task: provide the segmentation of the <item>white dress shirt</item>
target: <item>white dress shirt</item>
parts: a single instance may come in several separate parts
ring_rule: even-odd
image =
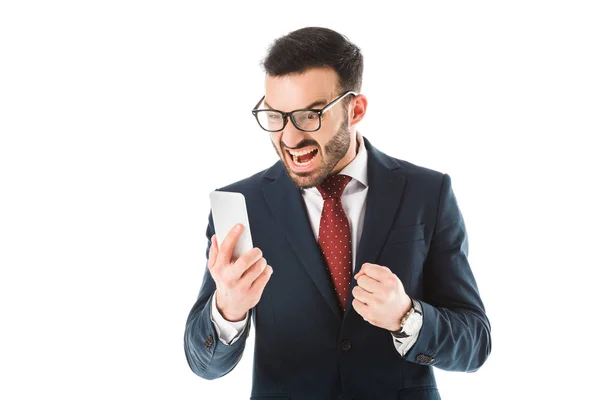
[[[362,137],[357,131],[358,151],[356,157],[339,173],[353,178],[346,186],[341,198],[343,210],[348,218],[352,237],[352,262],[354,274],[359,272],[361,266],[356,266],[356,255],[362,232],[366,206],[366,199],[368,190],[367,171],[367,160],[368,154],[363,144]],[[231,345],[240,337],[248,318],[248,312],[244,320],[237,322],[226,321],[216,308],[216,299],[213,293],[211,301],[211,319],[214,324],[220,341],[226,345]],[[316,187],[301,190],[315,238],[318,242],[319,227],[324,201],[322,196]],[[401,340],[392,336],[394,345],[397,350],[403,357],[416,341],[419,331],[413,335]]]

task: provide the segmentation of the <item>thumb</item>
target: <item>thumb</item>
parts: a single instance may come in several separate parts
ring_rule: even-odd
[[[216,239],[216,235],[211,236],[211,246],[209,251],[208,266],[209,270],[210,270],[214,267],[218,253],[218,247]]]
[[[360,276],[365,275],[367,274],[363,271],[363,268],[361,268],[359,272],[355,274],[354,278],[355,278],[356,281]]]

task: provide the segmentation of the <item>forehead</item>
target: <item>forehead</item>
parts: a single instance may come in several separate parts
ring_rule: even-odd
[[[300,74],[292,74],[276,77],[267,75],[265,79],[265,100],[272,108],[283,111],[287,111],[305,107],[314,102],[321,99],[326,100],[323,104],[324,105],[337,93],[338,83],[338,77],[336,73],[333,69],[328,67],[324,68],[311,68]]]

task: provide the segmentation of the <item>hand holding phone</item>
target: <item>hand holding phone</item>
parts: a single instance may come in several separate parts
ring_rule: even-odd
[[[272,267],[268,265],[260,249],[252,247],[247,214],[243,194],[221,194],[226,192],[212,192],[211,197],[211,204],[216,234],[211,239],[211,246],[209,251],[208,268],[216,286],[216,301],[217,309],[225,319],[233,322],[243,320],[247,312],[258,303],[273,271]],[[221,241],[217,239],[220,231],[222,235],[227,232]],[[243,240],[244,234],[248,235],[247,239]],[[244,223],[233,222],[240,220]],[[234,255],[237,251],[239,256]]]

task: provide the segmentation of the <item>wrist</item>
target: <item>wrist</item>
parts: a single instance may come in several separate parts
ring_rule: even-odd
[[[411,297],[407,295],[406,294],[405,306],[403,311],[404,311],[402,315],[404,316],[408,313],[413,309],[413,302]]]
[[[408,296],[406,297],[408,298],[407,305],[404,309],[399,320],[395,330],[391,331],[394,332],[398,333],[402,330],[404,323],[408,318],[410,315],[414,310],[413,303],[412,299]]]
[[[423,311],[421,305],[419,301],[411,300],[412,306],[408,313],[405,314],[401,320],[400,327],[397,331],[393,331],[392,335],[397,338],[404,338],[416,335],[420,330],[423,324]]]
[[[219,293],[217,292],[216,294],[215,303],[217,310],[226,321],[231,322],[239,322],[245,319],[247,314],[247,312],[245,312],[241,314],[238,312],[232,312],[228,311],[226,307],[221,307],[219,303]]]
[[[222,313],[223,318],[229,322],[239,322],[245,319],[246,317],[246,313],[245,313],[240,316],[238,315],[240,314],[232,314]]]

